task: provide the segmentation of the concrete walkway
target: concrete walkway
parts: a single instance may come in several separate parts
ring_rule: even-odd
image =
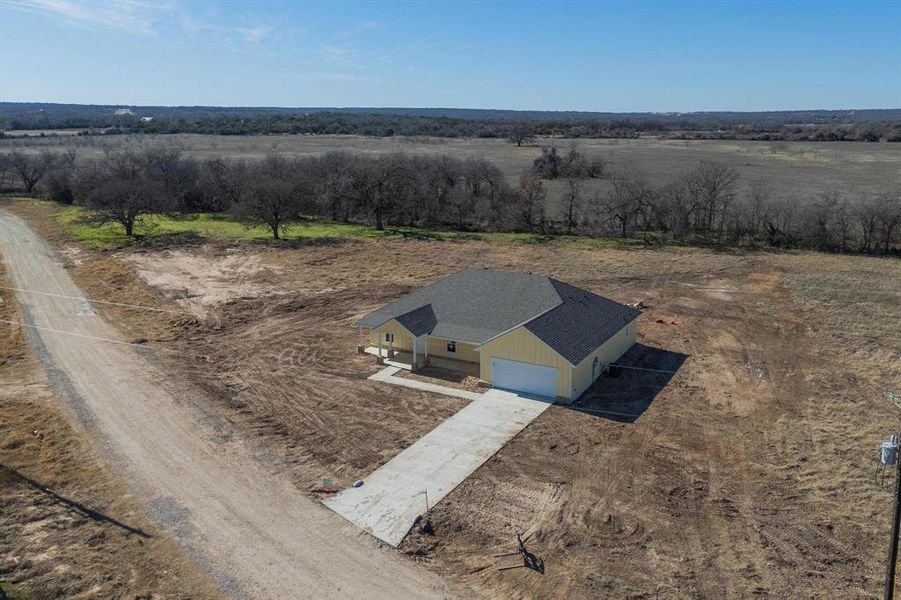
[[[469,394],[475,397],[472,402],[366,478],[362,487],[347,489],[324,501],[326,506],[379,539],[393,546],[399,545],[411,528],[416,518],[442,499],[552,404],[546,400],[528,398],[512,392],[493,389],[481,394],[394,377],[390,367],[370,378],[410,387],[454,395]]]
[[[398,377],[394,375],[401,370],[401,367],[393,366],[389,366],[368,378],[372,380],[396,385],[470,400],[477,400],[483,397],[485,394],[415,380]]]

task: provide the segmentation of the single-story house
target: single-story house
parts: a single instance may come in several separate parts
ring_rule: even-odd
[[[368,314],[357,322],[363,336],[368,328],[370,350],[381,356],[393,356],[399,352],[412,356],[410,362],[414,370],[436,357],[475,364],[482,384],[558,399],[567,403],[576,399],[615,361],[635,343],[638,310],[546,276],[484,269],[468,269],[453,274]]]

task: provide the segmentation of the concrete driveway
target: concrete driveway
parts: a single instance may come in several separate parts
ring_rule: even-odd
[[[324,501],[325,505],[379,539],[393,546],[399,545],[419,515],[425,513],[427,508],[435,505],[551,405],[550,401],[522,396],[512,392],[492,389],[480,395],[469,404],[366,478],[362,487],[347,489]]]

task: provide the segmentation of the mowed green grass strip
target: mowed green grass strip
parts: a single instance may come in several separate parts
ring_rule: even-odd
[[[17,202],[42,203],[58,207],[55,219],[62,225],[73,240],[94,249],[111,249],[149,242],[156,238],[192,233],[208,239],[223,241],[273,241],[270,230],[263,226],[247,226],[229,215],[220,213],[185,213],[167,216],[148,216],[135,229],[135,238],[126,237],[122,226],[116,223],[99,225],[83,222],[88,211],[80,207],[61,205],[54,202],[22,198],[13,200]],[[324,239],[328,238],[347,239],[401,239],[472,240],[505,243],[520,243],[593,248],[634,248],[647,247],[645,243],[636,239],[599,239],[575,236],[551,236],[539,234],[496,232],[488,233],[451,231],[389,226],[382,230],[364,225],[317,220],[305,220],[289,224],[282,236],[283,240]],[[683,245],[666,244],[666,248],[675,248]]]
[[[61,209],[56,217],[74,240],[96,249],[106,249],[131,245],[137,240],[183,233],[194,233],[206,238],[225,241],[266,241],[272,238],[271,232],[264,226],[248,226],[225,214],[201,213],[188,213],[170,216],[157,216],[145,217],[142,224],[135,226],[136,240],[127,237],[121,225],[112,223],[97,225],[82,222],[86,212],[83,208],[69,206]],[[525,233],[475,233],[390,226],[382,230],[363,225],[314,220],[290,223],[281,238],[289,240],[332,238],[410,239],[463,240],[479,240],[495,242],[564,245],[577,244],[597,248],[638,247],[645,246],[640,240],[629,239],[621,240],[597,239],[572,236],[549,236]]]
[[[186,233],[194,233],[206,238],[229,241],[254,240],[270,240],[272,235],[268,228],[261,226],[249,227],[224,214],[202,213],[184,213],[170,216],[147,216],[135,228],[135,240],[145,240],[149,238]],[[56,217],[74,240],[94,248],[109,248],[129,245],[135,242],[125,235],[123,227],[115,222],[100,225],[83,222],[88,212],[78,207],[65,207],[60,210]],[[289,224],[287,231],[281,236],[285,239],[320,238],[334,237],[345,238],[400,236],[400,232],[385,231],[379,232],[373,228],[350,224],[310,221]]]

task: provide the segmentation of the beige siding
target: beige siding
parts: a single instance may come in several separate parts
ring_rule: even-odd
[[[600,375],[604,365],[614,362],[633,346],[636,340],[636,323],[632,322],[584,359],[573,371],[573,389],[572,400],[576,399],[590,387],[593,382],[592,375],[592,363],[597,356],[599,365],[595,372],[595,377]]]
[[[491,364],[494,357],[557,368],[557,396],[564,398],[570,398],[572,393],[571,384],[571,378],[572,366],[561,356],[525,328],[521,327],[483,345],[480,351],[481,357],[480,365],[481,379],[487,383],[492,383]]]
[[[370,336],[370,345],[377,347],[381,337],[381,344],[383,349],[387,349],[389,343],[385,341],[385,333],[394,333],[394,341],[393,346],[395,350],[399,350],[412,351],[412,334],[402,326],[395,320],[392,320],[371,331]]]
[[[458,360],[473,362],[478,363],[480,358],[479,353],[474,350],[475,345],[470,343],[456,341],[456,352],[452,353],[447,351],[447,340],[440,338],[436,338],[429,336],[427,340],[428,346],[428,356],[434,356],[452,358]]]

